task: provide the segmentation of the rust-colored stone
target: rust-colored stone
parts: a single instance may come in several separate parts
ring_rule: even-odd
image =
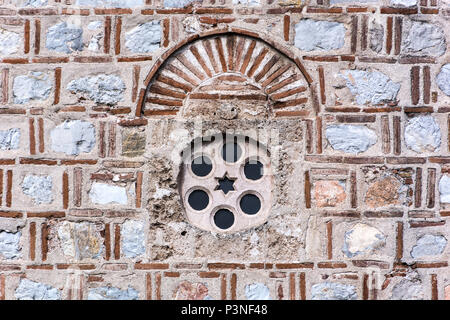
[[[334,207],[342,203],[346,198],[345,187],[345,183],[335,180],[321,180],[314,182],[314,197],[317,207]]]
[[[368,206],[373,208],[383,206],[392,205],[396,205],[400,204],[400,189],[402,185],[398,179],[394,177],[386,177],[377,181],[370,185],[366,193],[365,202]]]
[[[174,300],[204,300],[208,295],[208,289],[205,284],[201,283],[194,283],[187,281],[182,281],[175,289],[172,296]]]

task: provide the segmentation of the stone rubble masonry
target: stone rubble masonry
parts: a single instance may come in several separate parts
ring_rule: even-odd
[[[353,300],[414,299],[450,300],[449,238],[450,197],[450,5],[446,0],[91,0],[0,0],[0,300],[19,299],[150,299],[340,299]],[[181,198],[180,154],[196,137],[226,130],[257,133],[270,152],[273,183],[270,213],[265,224],[234,234],[204,232],[189,224]]]

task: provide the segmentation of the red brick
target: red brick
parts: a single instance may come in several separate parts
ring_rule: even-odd
[[[417,268],[439,268],[448,267],[448,262],[444,261],[442,262],[418,262],[413,265]]]
[[[427,188],[427,208],[433,208],[435,204],[435,191],[436,173],[436,169],[432,168],[428,168]]]
[[[86,56],[84,57],[74,57],[74,62],[81,63],[108,63],[112,62],[112,58],[108,56],[103,56],[105,57],[99,56],[92,56],[90,57]]]
[[[313,268],[314,264],[315,263],[309,262],[305,262],[303,263],[281,263],[275,264],[275,267],[278,269],[294,269],[309,268]]]
[[[396,245],[396,260],[399,261],[403,258],[403,229],[404,227],[403,222],[397,222],[397,226]]]
[[[0,211],[0,217],[5,218],[22,218],[23,216],[24,215],[20,212],[16,211]]]
[[[202,278],[218,278],[220,277],[220,273],[216,272],[212,272],[200,271],[202,272],[198,272],[199,277]]]
[[[340,268],[346,268],[347,266],[347,264],[343,262],[320,262],[317,264],[318,268],[329,268],[333,269]]]
[[[289,36],[290,30],[290,17],[289,15],[285,15],[283,24],[284,23],[283,27],[284,39],[285,41],[289,41],[290,39],[290,34]]]
[[[135,265],[135,269],[142,270],[164,270],[169,268],[169,264],[165,263],[136,263]]]
[[[136,118],[138,119],[125,120],[121,120],[117,123],[121,126],[129,127],[132,126],[143,126],[148,124],[148,120],[144,118]]]
[[[35,253],[36,235],[36,224],[35,222],[31,222],[30,224],[29,231],[30,235],[29,240],[29,256],[30,260],[34,261],[35,259]]]
[[[306,12],[309,13],[329,13],[333,14],[342,13],[343,11],[344,10],[340,7],[325,8],[321,7],[309,7],[308,5]]]
[[[235,273],[234,272],[231,276],[230,285],[230,292],[231,300],[236,300],[237,298],[237,293],[236,295],[237,287],[237,277]]]
[[[42,223],[41,226],[41,255],[42,261],[46,261],[47,260],[48,248],[48,237],[49,233],[48,226],[46,223]]]
[[[114,227],[114,256],[115,260],[121,259],[120,258],[120,241],[121,237],[120,230],[120,226],[119,224],[115,224]],[[138,268],[136,263],[135,268],[139,269],[139,266]]]
[[[8,103],[9,89],[9,69],[3,69],[1,74],[2,92],[2,102],[3,104],[7,104]]]
[[[13,174],[12,170],[8,170],[7,173],[7,182],[6,201],[6,205],[7,207],[11,207],[12,203],[12,187],[13,179],[12,181],[13,175]]]
[[[393,121],[393,125],[394,145],[394,154],[396,155],[400,155],[401,151],[401,121],[399,116],[394,116]]]
[[[43,212],[27,212],[27,217],[30,218],[58,218],[65,217],[65,212],[61,211],[47,211]]]
[[[303,273],[300,273],[299,287],[300,293],[300,299],[302,300],[306,300],[306,284],[305,273],[301,272]]]
[[[88,9],[82,9],[66,8],[62,8],[62,14],[65,15],[72,15],[89,16],[90,14],[90,10]]]
[[[115,50],[115,54],[118,55],[120,54],[121,48],[121,43],[120,41],[121,37],[122,23],[122,19],[121,17],[117,17],[116,20],[115,29],[116,27],[115,38],[115,46],[114,44]]]
[[[244,264],[232,263],[208,263],[207,267],[210,269],[214,270],[217,269],[245,269],[245,265]]]
[[[445,225],[446,221],[444,220],[442,221],[410,221],[409,224],[410,228],[415,228],[430,227],[441,226]]]
[[[35,35],[34,48],[34,52],[37,56],[39,54],[40,50],[40,37],[41,27],[41,23],[39,19],[36,19],[35,22]]]
[[[18,14],[21,15],[31,15],[35,16],[48,15],[56,15],[58,14],[57,10],[49,8],[28,8],[26,9],[19,9]]]
[[[229,14],[233,13],[233,10],[230,8],[224,8],[214,7],[212,8],[196,8],[195,11],[196,14]]]
[[[132,9],[122,8],[113,8],[109,9],[103,8],[97,8],[93,11],[98,15],[117,15],[132,14]]]
[[[98,160],[94,159],[68,159],[64,160],[61,160],[61,164],[64,165],[92,165],[97,164]]]
[[[383,14],[416,14],[418,13],[418,9],[416,8],[398,8],[386,7],[382,7],[379,11]]]

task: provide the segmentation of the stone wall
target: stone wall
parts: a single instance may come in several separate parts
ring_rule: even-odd
[[[432,299],[450,299],[449,238],[450,196],[450,5],[448,0],[309,0],[15,0],[0,1],[0,299]],[[180,196],[180,155],[195,138],[222,132],[248,135],[268,146],[273,174],[270,214],[263,224],[236,233],[203,231],[189,223]]]

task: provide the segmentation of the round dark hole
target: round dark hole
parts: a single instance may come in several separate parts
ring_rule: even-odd
[[[222,158],[227,162],[235,162],[240,158],[242,151],[240,147],[237,143],[227,143],[223,145],[222,152]]]
[[[240,206],[242,211],[247,214],[251,215],[255,214],[260,211],[261,206],[261,202],[259,198],[255,195],[251,194],[247,194],[242,197],[240,201]]]
[[[251,160],[245,164],[244,169],[244,173],[246,177],[247,178],[251,180],[259,180],[263,175],[263,165],[260,161]]]
[[[218,228],[223,229],[227,229],[231,227],[234,223],[234,216],[232,212],[230,210],[226,209],[220,209],[215,213],[214,218],[214,222]]]
[[[208,175],[211,172],[212,168],[212,163],[210,159],[206,156],[202,155],[202,156],[197,157],[192,161],[191,166],[192,172],[197,176],[203,177]]]
[[[195,191],[191,192],[188,198],[188,202],[191,207],[195,210],[199,211],[204,209],[208,206],[209,202],[209,197],[207,193],[205,191],[201,190],[193,190]]]

